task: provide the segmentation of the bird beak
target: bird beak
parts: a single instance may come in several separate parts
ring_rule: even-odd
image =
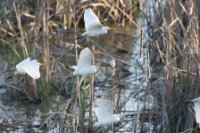
[[[192,99],[194,100],[187,101],[184,103],[188,104],[196,102],[196,99]]]
[[[193,103],[193,101],[187,101],[184,103],[188,104]]]
[[[108,30],[114,30],[114,28],[108,27]]]
[[[14,75],[16,75],[20,73],[21,72],[15,71],[14,70]]]

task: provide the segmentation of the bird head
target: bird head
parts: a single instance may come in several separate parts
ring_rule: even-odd
[[[91,66],[93,74],[94,73],[96,73],[98,68],[97,66]]]
[[[75,69],[73,73],[73,77],[74,76],[80,75],[80,71],[79,70],[81,69]]]
[[[117,121],[121,121],[119,120],[121,119],[123,115],[121,114],[114,114],[115,119],[116,123]]]
[[[111,30],[115,28],[112,28],[108,26],[107,26],[102,27],[106,30]]]
[[[200,104],[200,97],[194,99],[193,100],[187,101],[185,102],[188,103],[194,103],[199,102]]]

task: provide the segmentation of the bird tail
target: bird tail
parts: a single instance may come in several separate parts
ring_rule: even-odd
[[[80,36],[75,38],[75,40],[81,39],[86,37],[87,36],[87,32],[85,32]]]

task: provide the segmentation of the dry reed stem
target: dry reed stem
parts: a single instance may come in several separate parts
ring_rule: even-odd
[[[15,11],[17,21],[17,25],[20,31],[20,36],[22,37],[18,38],[17,36],[18,42],[19,42],[21,47],[23,51],[23,55],[24,57],[28,57],[28,52],[25,41],[24,33],[21,22],[21,15],[20,11],[19,6],[18,4],[14,3],[13,2],[13,6]],[[17,7],[15,6],[17,5]]]
[[[43,51],[43,59],[44,73],[45,77],[44,75],[44,81],[46,89],[48,88],[48,85],[50,77],[49,68],[50,68],[49,65],[50,61],[49,63],[49,20],[48,22],[49,14],[49,4],[50,4],[48,0],[44,0],[44,2],[43,0],[41,4],[42,8],[40,9],[43,9],[42,12],[43,10],[42,15],[42,19],[43,33],[43,37],[42,35],[43,41],[43,46],[44,44]]]
[[[84,9],[85,9],[91,6],[96,10],[98,9],[97,14],[106,14],[101,16],[104,18],[110,18],[108,19],[103,19],[106,21],[115,20],[119,20],[113,22],[123,23],[124,24],[127,19],[136,25],[136,22],[133,20],[132,13],[127,13],[126,7],[127,1],[122,0],[115,2],[107,2],[106,0],[102,1],[91,1],[86,4],[80,5],[82,1],[76,1],[66,0],[62,1],[58,0],[49,0],[51,1],[46,0],[42,1],[38,0],[36,2],[36,7],[30,7],[26,5],[28,2],[24,1],[25,5],[20,5],[22,7],[27,7],[27,9],[21,13],[22,8],[19,8],[18,4],[14,2],[14,8],[20,37],[16,34],[14,34],[7,29],[2,28],[2,30],[12,37],[16,37],[23,51],[23,56],[26,57],[30,56],[35,57],[41,56],[42,60],[43,60],[42,64],[43,72],[42,77],[45,84],[45,89],[48,89],[51,77],[51,72],[55,68],[54,61],[54,57],[50,61],[50,47],[55,43],[51,41],[51,37],[56,34],[55,29],[61,30],[65,26],[71,27],[70,26],[74,25],[75,32],[77,32],[76,26],[82,23]],[[94,76],[90,80],[90,87],[91,91],[90,96],[91,100],[90,107],[90,114],[92,114],[91,111],[93,102]],[[76,82],[77,88],[76,87],[78,98],[78,104],[83,103],[79,100],[81,99],[80,89],[80,85],[82,81],[78,77]],[[35,96],[37,100],[40,95],[37,90],[35,81],[31,81],[30,84],[34,84],[33,88],[31,88],[34,96]],[[78,132],[78,128],[83,126],[83,121],[80,117],[74,130],[76,132]],[[98,49],[108,53],[105,49],[103,49],[100,45],[93,41],[93,44],[97,44]],[[78,52],[77,48],[78,46],[76,40],[75,41],[76,58],[78,61]],[[24,22],[29,29],[26,32],[23,26]],[[33,42],[33,45],[29,49],[27,42]],[[22,16],[25,18],[23,24],[21,21]],[[91,129],[93,123],[91,120],[90,125]],[[15,33],[15,25],[12,29]],[[82,108],[83,107],[79,106],[79,107],[81,113]],[[109,12],[108,15],[105,10]],[[26,33],[31,33],[27,35]],[[94,46],[93,49],[94,52]],[[125,63],[128,64],[128,62]],[[52,64],[52,66],[49,65]]]
[[[142,57],[143,53],[143,37],[144,31],[145,30],[141,29],[141,35],[140,39],[141,37],[140,42],[140,59],[144,58]],[[142,62],[141,63],[142,65]]]
[[[175,132],[186,131],[192,127],[193,127],[193,120],[190,113],[188,111],[186,106],[184,102],[189,98],[191,99],[193,95],[194,96],[198,95],[198,90],[196,86],[199,86],[199,70],[199,42],[197,38],[199,38],[199,22],[195,20],[200,16],[195,10],[196,4],[193,4],[198,1],[174,1],[172,0],[167,2],[166,6],[168,11],[165,19],[167,19],[166,25],[162,27],[156,27],[156,29],[160,28],[165,29],[158,32],[162,35],[161,40],[159,36],[154,37],[156,47],[158,54],[163,61],[165,61],[164,65],[167,71],[163,71],[162,77],[166,87],[160,90],[163,112],[162,125],[163,123],[162,130],[164,132]],[[158,67],[161,64],[157,64]]]

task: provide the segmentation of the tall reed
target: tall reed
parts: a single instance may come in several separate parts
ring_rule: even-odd
[[[185,102],[194,98],[199,95],[199,64],[199,37],[199,16],[197,3],[200,3],[196,0],[192,1],[187,0],[183,1],[175,1],[171,0],[165,2],[166,10],[162,10],[165,8],[159,8],[157,13],[155,12],[157,20],[153,25],[153,29],[159,29],[154,32],[151,32],[152,45],[150,48],[151,63],[153,67],[152,73],[161,76],[152,82],[156,83],[163,84],[163,87],[155,90],[158,91],[161,97],[162,118],[161,121],[162,128],[162,132],[171,132],[171,133],[187,131],[189,129],[193,129],[194,123],[194,115],[193,118],[191,112],[188,108],[189,105],[185,103]],[[160,55],[159,57],[154,55]]]

